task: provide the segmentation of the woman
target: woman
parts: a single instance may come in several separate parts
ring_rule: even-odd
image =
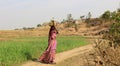
[[[49,35],[48,39],[49,37],[48,42],[48,46],[44,52],[41,56],[39,60],[44,63],[53,64],[55,64],[54,59],[55,59],[56,47],[57,43],[56,38],[56,34],[58,33],[55,27],[56,26],[51,26],[49,33]]]

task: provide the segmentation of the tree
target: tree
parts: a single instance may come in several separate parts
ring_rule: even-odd
[[[43,25],[39,24],[38,23],[37,27],[41,27]]]
[[[119,11],[116,15],[116,20],[115,18],[116,22],[120,22],[120,13]]]
[[[111,13],[111,19],[114,20],[116,19],[116,15],[117,15],[116,11],[112,12]]]
[[[24,30],[27,30],[27,28],[25,27],[21,28]]]
[[[91,12],[89,12],[85,21],[87,23],[89,23],[92,15],[91,16]]]
[[[101,18],[105,20],[106,22],[106,20],[110,20],[111,14],[112,13],[108,10],[109,11],[105,11],[102,15]]]
[[[64,19],[60,22],[63,23],[67,21]]]
[[[84,16],[80,16],[81,20],[82,19],[86,16],[82,15]]]
[[[86,16],[82,15],[84,16],[80,16],[81,21],[83,22],[83,18]]]
[[[90,11],[88,14],[88,19],[90,19],[92,15]]]
[[[72,14],[68,14],[67,17],[69,21],[72,17]]]
[[[67,16],[67,20],[68,22],[72,22],[73,21],[72,14],[68,14]]]
[[[120,8],[119,9],[118,7],[117,12],[120,12]]]
[[[120,9],[118,9],[116,13],[116,11],[112,12],[111,13],[111,20],[113,20],[117,22],[120,22]]]

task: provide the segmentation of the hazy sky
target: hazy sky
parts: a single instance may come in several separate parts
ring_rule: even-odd
[[[0,30],[3,29],[12,29],[26,27],[35,27],[37,24],[50,21],[50,20],[53,16],[55,20],[62,21],[62,20],[67,18],[67,14],[71,13],[74,18],[74,19],[78,19],[81,15],[87,15],[88,12],[91,12],[93,17],[99,17],[104,11],[108,10],[112,11],[116,10],[119,6],[120,0],[0,0]]]

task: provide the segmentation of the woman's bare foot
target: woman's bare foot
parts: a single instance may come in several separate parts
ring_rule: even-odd
[[[52,64],[56,64],[56,62],[52,62]]]
[[[56,64],[56,62],[52,61],[54,62],[50,62],[50,64]]]

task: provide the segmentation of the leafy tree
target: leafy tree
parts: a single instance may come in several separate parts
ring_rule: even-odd
[[[80,16],[80,18],[82,21],[83,23],[83,18],[86,16],[82,15],[84,16]]]
[[[90,27],[89,23],[91,22],[91,15],[92,17],[91,12],[89,12],[86,20],[84,21],[87,23],[87,27]]]
[[[72,14],[68,14],[67,17],[68,20],[71,20],[72,16]]]
[[[67,21],[64,19],[60,22],[63,23]]]
[[[108,10],[109,11],[105,11],[102,15],[101,18],[105,20],[106,22],[106,20],[110,20],[111,14],[112,13]]]
[[[39,24],[38,23],[37,27],[41,27],[43,25]]]
[[[72,14],[68,14],[67,17],[67,21],[69,22],[73,22]]]
[[[82,15],[84,16],[80,16],[81,20],[82,19],[86,16]]]
[[[120,13],[119,11],[116,15],[116,20],[115,18],[116,22],[120,22]]]
[[[117,15],[116,11],[112,12],[111,13],[111,19],[114,20],[116,19],[116,15]]]
[[[117,12],[120,12],[120,8],[119,9],[118,7]]]
[[[92,15],[90,11],[88,14],[88,19],[90,19]]]
[[[27,30],[27,28],[25,27],[23,27],[23,30]]]

